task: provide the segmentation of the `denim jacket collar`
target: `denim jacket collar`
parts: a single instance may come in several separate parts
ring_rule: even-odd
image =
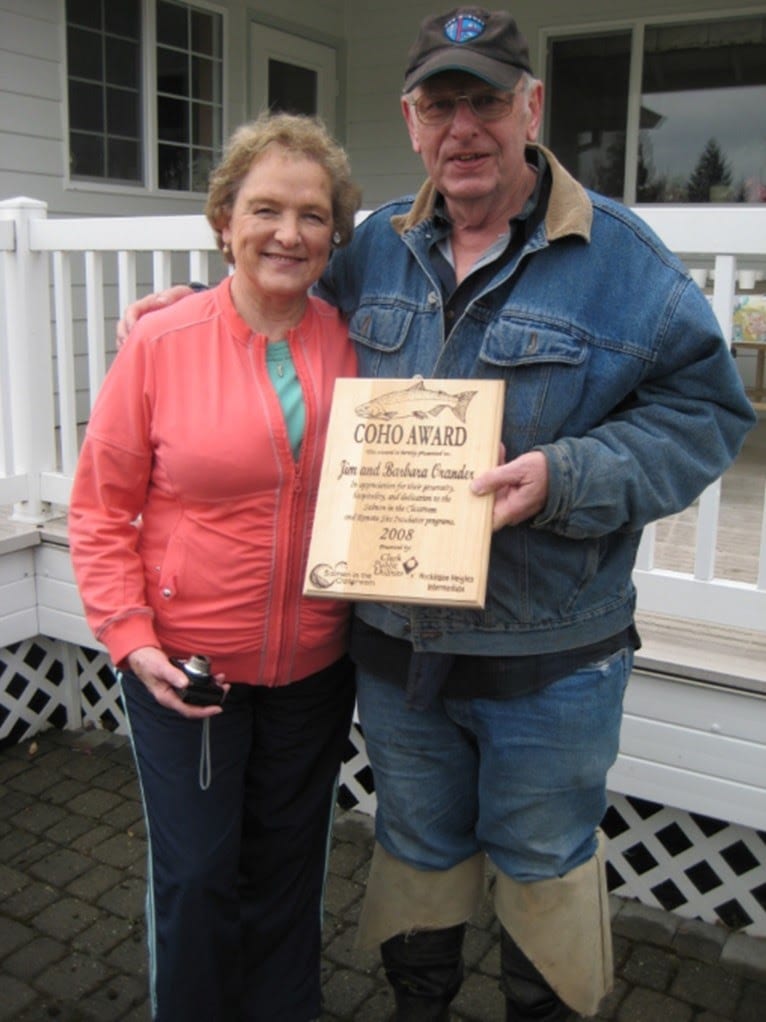
[[[568,235],[578,235],[589,242],[593,214],[592,205],[585,190],[564,168],[548,148],[536,145],[529,148],[539,148],[547,160],[551,170],[553,181],[548,207],[544,221],[547,240],[551,242]],[[390,221],[397,233],[402,234],[416,227],[433,215],[437,191],[433,183],[428,179],[421,188],[407,214],[393,216]]]

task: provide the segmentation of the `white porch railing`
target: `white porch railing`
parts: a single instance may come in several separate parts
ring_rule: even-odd
[[[208,281],[226,273],[204,216],[121,218],[48,219],[44,203],[20,197],[0,203],[0,505],[13,505],[13,518],[36,524],[66,508],[83,424],[106,371],[120,312],[136,295],[190,279]],[[654,526],[646,530],[635,573],[641,610],[766,633],[766,516],[762,515],[757,578],[753,584],[717,577],[715,561],[721,486],[717,482],[700,497],[693,571],[687,573],[662,570],[654,562]],[[766,208],[642,207],[637,211],[701,279],[713,276],[712,303],[726,337],[731,342],[733,309],[738,276],[766,269]]]
[[[688,618],[721,626],[766,632],[766,492],[762,504],[757,577],[754,585],[725,579],[716,576],[716,555],[722,483],[719,479],[704,492],[699,502],[693,571],[689,575],[657,568],[654,555],[656,525],[645,530],[634,575],[638,591],[640,608],[651,613]],[[723,207],[658,207],[635,210],[685,263],[700,284],[713,277],[712,305],[726,340],[731,346],[735,297],[739,280],[747,276],[750,287],[754,273],[762,273],[766,265],[766,209],[745,206]]]
[[[0,203],[0,294],[3,315],[0,325],[0,504],[14,504],[14,518],[35,522],[50,514],[50,504],[66,508],[79,446],[78,436],[106,371],[108,354],[114,350],[115,325],[121,310],[136,297],[141,279],[142,292],[163,289],[175,281],[209,281],[209,256],[217,251],[212,233],[203,216],[128,218],[47,219],[45,203],[21,197]]]

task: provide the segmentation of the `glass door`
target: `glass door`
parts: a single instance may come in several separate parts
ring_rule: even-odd
[[[251,78],[251,109],[253,116],[266,109],[320,116],[331,132],[335,130],[336,70],[336,51],[331,47],[285,32],[252,21],[250,30]]]

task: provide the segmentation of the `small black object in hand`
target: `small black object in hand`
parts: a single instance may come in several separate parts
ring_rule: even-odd
[[[225,691],[216,682],[210,671],[211,660],[206,656],[199,654],[195,654],[186,659],[171,657],[170,662],[185,674],[189,682],[187,688],[177,690],[179,697],[187,704],[198,706],[220,705],[224,701]]]

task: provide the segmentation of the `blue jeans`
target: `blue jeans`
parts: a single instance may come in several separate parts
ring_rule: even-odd
[[[633,650],[623,649],[601,662],[592,664],[535,692],[505,700],[438,698],[428,710],[416,712],[406,708],[404,688],[378,679],[369,671],[357,669],[357,695],[360,720],[374,777],[377,800],[376,839],[390,854],[417,869],[447,870],[482,850],[501,871],[522,883],[561,876],[589,859],[595,853],[597,828],[606,810],[606,774],[617,756],[624,690],[632,668]]]

